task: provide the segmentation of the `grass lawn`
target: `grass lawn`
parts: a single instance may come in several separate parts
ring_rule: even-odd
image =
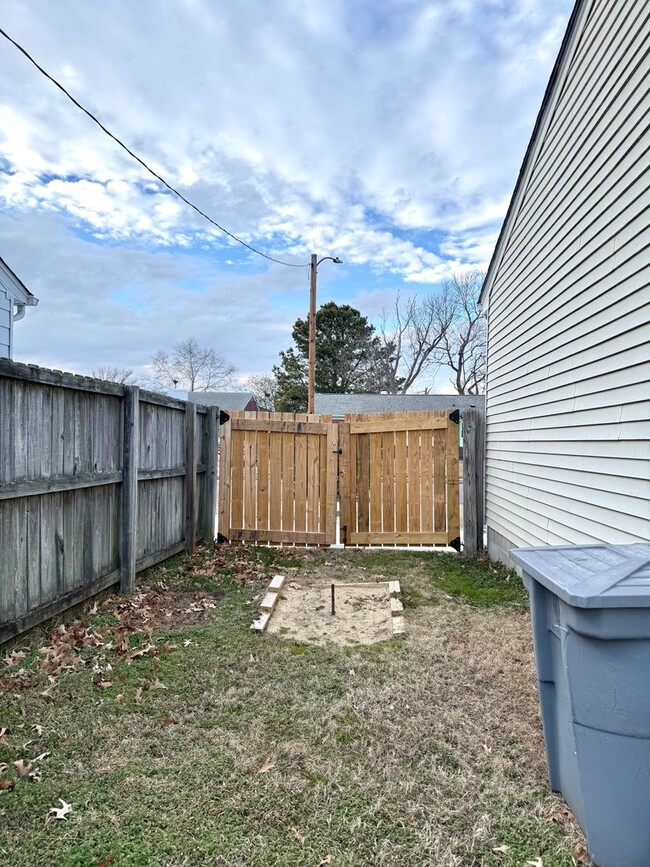
[[[548,791],[538,710],[526,595],[517,576],[489,562],[471,562],[459,556],[421,552],[304,550],[222,547],[175,559],[143,576],[130,603],[112,595],[53,632],[51,625],[4,649],[0,666],[0,864],[15,867],[123,867],[217,865],[232,867],[373,867],[480,867],[566,867],[580,862],[582,839],[563,802]],[[368,646],[318,647],[252,634],[249,628],[268,577],[279,570],[302,582],[345,576],[350,580],[399,577],[406,601],[407,638]]]

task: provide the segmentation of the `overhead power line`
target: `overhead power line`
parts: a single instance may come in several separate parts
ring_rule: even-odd
[[[226,235],[255,254],[280,265],[299,268],[308,267],[307,263],[298,264],[285,262],[267,254],[255,248],[231,232],[207,214],[169,183],[126,145],[119,137],[112,132],[89,110],[80,103],[63,85],[50,74],[30,55],[28,51],[0,27],[0,34],[11,43],[51,82],[78,108],[90,118],[105,133],[166,188],[206,220]]]

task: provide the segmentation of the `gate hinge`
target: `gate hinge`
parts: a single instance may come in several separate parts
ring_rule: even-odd
[[[221,410],[219,414],[219,421],[221,425],[222,425],[229,421],[230,417],[228,413],[222,410]]]
[[[458,552],[460,552],[461,548],[461,541],[460,537],[455,538],[449,542],[449,546]]]
[[[449,420],[457,424],[459,423],[460,418],[460,414],[458,409],[456,409],[449,414]]]

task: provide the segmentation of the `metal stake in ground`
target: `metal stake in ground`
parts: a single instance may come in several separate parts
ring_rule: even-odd
[[[331,613],[333,617],[335,614],[335,585],[333,582],[331,585]]]

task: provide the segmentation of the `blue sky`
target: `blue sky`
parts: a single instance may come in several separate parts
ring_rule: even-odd
[[[319,302],[351,303],[375,321],[396,295],[430,294],[454,270],[487,266],[571,8],[569,0],[332,0],[325,4],[303,0],[161,0],[156,5],[117,0],[102,5],[80,0],[0,0],[1,26],[160,173],[219,222],[254,246],[289,262],[307,263],[311,252],[342,257],[344,265],[323,264],[319,271]],[[308,307],[307,270],[277,266],[238,247],[161,188],[31,66],[9,43],[0,39],[0,76],[5,85],[0,96],[0,254],[41,301],[16,328],[16,359],[86,374],[99,365],[129,366],[145,374],[151,354],[190,336],[215,348],[236,365],[242,376],[267,372],[290,342],[291,325]],[[421,385],[448,391],[444,374]]]

